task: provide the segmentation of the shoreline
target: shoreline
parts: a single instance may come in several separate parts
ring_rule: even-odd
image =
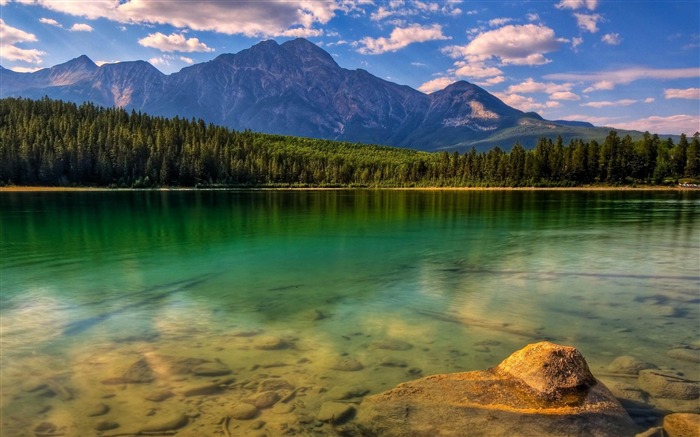
[[[96,187],[61,187],[39,186],[6,186],[0,188],[0,192],[98,192],[131,191],[329,191],[352,190],[429,191],[692,191],[696,188],[674,186],[589,186],[567,187],[283,187],[213,188],[177,187],[145,188],[118,188]]]

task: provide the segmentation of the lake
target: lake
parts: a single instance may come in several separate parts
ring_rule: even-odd
[[[668,350],[700,348],[700,191],[478,191],[336,190],[330,191],[164,191],[0,192],[1,431],[2,436],[46,434],[80,436],[150,429],[157,420],[182,423],[161,425],[166,430],[184,425],[176,435],[225,435],[224,426],[234,435],[332,435],[331,427],[314,419],[323,401],[359,402],[363,395],[384,391],[403,381],[438,373],[491,368],[523,345],[544,339],[579,348],[595,375],[606,381],[608,366],[617,356],[632,355],[693,380],[700,379],[697,363],[670,357]],[[224,419],[233,412],[257,416],[249,420]]]

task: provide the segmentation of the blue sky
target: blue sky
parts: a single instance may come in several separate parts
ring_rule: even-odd
[[[52,66],[86,53],[97,64],[140,59],[148,61],[167,75],[191,64],[210,60],[223,53],[235,53],[268,38],[280,42],[303,36],[332,54],[339,66],[350,69],[364,68],[374,75],[430,93],[460,79],[480,85],[517,109],[537,112],[547,119],[586,120],[598,125],[669,134],[700,132],[700,0],[637,1],[609,0],[498,1],[424,0],[260,0],[199,0],[195,1],[153,0],[0,0],[0,64],[16,71],[31,71]]]

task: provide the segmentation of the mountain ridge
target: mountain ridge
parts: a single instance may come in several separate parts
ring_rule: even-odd
[[[85,54],[61,64],[31,73],[18,73],[5,69],[0,70],[0,97],[56,98],[77,103],[88,101],[105,107],[118,106],[159,116],[196,118],[238,130],[250,129],[259,132],[404,147],[422,150],[464,150],[473,146],[483,150],[494,146],[509,147],[517,142],[531,148],[539,137],[561,135],[565,141],[575,138],[603,140],[610,129],[595,127],[586,122],[544,120],[541,116],[512,108],[482,88],[465,81],[458,81],[439,91],[429,94],[379,78],[362,69],[351,70],[340,67],[328,52],[301,37],[279,44],[271,39],[234,54],[222,54],[211,60],[186,67],[167,76],[146,61],[128,61],[98,66]]]

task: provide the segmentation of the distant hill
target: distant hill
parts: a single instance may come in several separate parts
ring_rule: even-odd
[[[117,106],[161,116],[195,118],[238,130],[250,129],[259,132],[387,145],[425,150],[466,150],[472,147],[483,150],[497,145],[508,150],[516,142],[530,149],[540,137],[553,138],[560,134],[567,143],[572,138],[604,140],[610,129],[595,127],[589,123],[573,121],[548,121],[533,113],[526,113],[509,106],[485,90],[471,83],[460,81],[430,95],[379,78],[362,69],[350,70],[339,67],[328,53],[305,39],[297,39],[280,44],[268,40],[235,54],[223,54],[210,61],[190,66],[167,76],[145,61],[123,62],[98,66],[84,55],[65,63],[31,73],[19,73],[0,68],[0,97],[52,98],[79,103],[87,101],[106,107]],[[638,139],[642,133],[621,131]]]

